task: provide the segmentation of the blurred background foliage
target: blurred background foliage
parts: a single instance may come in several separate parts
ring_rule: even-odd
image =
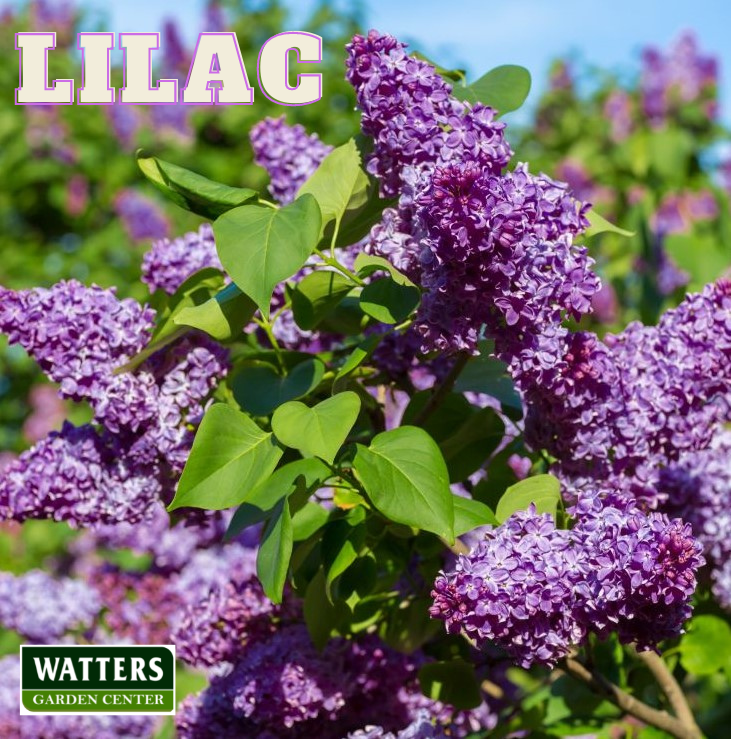
[[[173,237],[198,227],[200,220],[164,200],[145,182],[134,161],[138,147],[224,183],[265,188],[266,173],[254,164],[247,132],[262,117],[284,115],[290,123],[300,123],[332,145],[358,133],[352,88],[344,81],[344,43],[368,21],[359,5],[346,12],[322,1],[302,27],[324,37],[323,98],[317,104],[292,108],[277,106],[257,92],[254,106],[56,106],[0,106],[0,283],[18,289],[72,278],[118,288],[119,295],[146,298],[146,290],[139,280],[142,256],[154,238]],[[593,203],[597,211],[633,236],[604,232],[587,242],[605,283],[589,325],[599,333],[619,329],[635,318],[653,324],[662,311],[678,303],[685,293],[725,274],[731,264],[731,164],[722,157],[730,132],[719,122],[717,93],[720,70],[687,33],[667,50],[646,49],[631,78],[565,60],[557,60],[530,117],[507,131],[518,161],[570,184],[578,197]],[[7,349],[0,342],[0,466],[68,418],[82,423],[85,410],[62,403],[19,348]],[[32,1],[20,9],[0,11],[0,87],[7,92],[17,86],[18,55],[13,43],[16,30],[56,30],[59,48],[50,55],[51,78],[80,78],[75,30],[109,30],[103,21],[69,4]],[[208,4],[198,30],[236,30],[250,79],[254,78],[259,47],[266,39],[288,27],[288,10],[280,0],[264,0],[249,10],[238,0]],[[0,539],[0,569],[19,572],[60,559],[72,532],[64,526],[36,521],[21,527],[6,525]],[[192,51],[173,20],[163,27],[157,77],[186,79]],[[731,698],[718,702],[714,695],[729,694],[727,673],[709,677],[699,687],[698,700],[709,709],[704,726],[711,736],[723,736],[731,714]],[[0,632],[0,653],[14,652],[17,643],[9,632]],[[121,69],[113,69],[113,84],[121,85]],[[713,612],[711,603],[700,605],[700,612]]]

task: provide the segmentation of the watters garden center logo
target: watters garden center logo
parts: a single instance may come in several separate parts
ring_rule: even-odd
[[[175,713],[175,648],[171,646],[129,646],[65,645],[61,646],[23,645],[21,650],[20,695],[20,715],[75,714],[132,715],[169,715]]]

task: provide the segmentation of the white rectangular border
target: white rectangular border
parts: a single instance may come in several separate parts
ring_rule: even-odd
[[[110,716],[171,716],[176,714],[176,654],[174,645],[150,645],[128,644],[103,644],[89,645],[67,644],[41,644],[37,645],[20,645],[19,677],[19,715],[34,716],[81,716],[85,715]],[[34,648],[39,647],[67,647],[85,649],[116,647],[140,648],[162,647],[172,652],[174,669],[173,678],[173,709],[169,712],[140,712],[124,711],[120,712],[110,711],[91,711],[75,712],[71,711],[55,712],[37,712],[26,709],[22,701],[22,667],[23,663],[22,656],[22,650],[26,647]],[[77,692],[84,692],[82,688]]]

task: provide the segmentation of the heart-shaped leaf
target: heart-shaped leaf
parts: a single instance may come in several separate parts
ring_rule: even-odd
[[[253,362],[242,367],[232,380],[232,385],[234,397],[243,409],[256,416],[267,415],[283,403],[305,396],[320,383],[326,367],[319,359],[311,358],[296,365],[285,375],[281,375],[272,365],[262,362]]]
[[[491,70],[474,82],[464,87],[454,86],[453,93],[456,98],[474,103],[479,102],[494,108],[501,114],[516,110],[521,107],[530,92],[531,84],[531,76],[527,69],[517,65],[501,65]]]
[[[320,209],[313,195],[305,194],[284,208],[274,208],[252,205],[247,205],[228,211],[214,222],[214,231],[217,249],[222,264],[235,283],[257,304],[265,318],[269,318],[270,302],[274,288],[281,282],[296,273],[304,264],[318,243],[321,223]]]
[[[481,526],[489,525],[498,526],[498,521],[491,509],[487,505],[476,500],[455,495],[453,498],[455,521],[455,535],[459,536]]]
[[[272,473],[282,455],[282,451],[276,444],[272,434],[265,432],[243,413],[224,404],[215,404],[206,413],[195,437],[190,455],[183,471],[176,493],[169,510],[188,506],[213,510],[223,510],[239,503],[246,494]]]
[[[332,464],[336,455],[356,421],[360,410],[361,400],[354,392],[346,391],[325,400],[311,408],[300,402],[288,402],[277,408],[272,419],[272,428],[279,441],[287,446],[297,449],[304,454],[319,457]]]
[[[375,436],[369,447],[358,445],[353,465],[357,475],[374,505],[387,517],[393,521],[433,532],[450,542],[454,541],[454,507],[447,468],[438,445],[423,429],[411,426],[404,426]]]

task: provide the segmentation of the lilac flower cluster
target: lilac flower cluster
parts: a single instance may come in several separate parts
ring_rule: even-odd
[[[584,481],[595,481],[629,493],[655,507],[664,501],[658,485],[658,471],[687,451],[706,449],[715,435],[718,423],[728,417],[728,401],[731,391],[731,283],[722,280],[697,294],[689,295],[679,307],[665,313],[655,328],[632,323],[620,334],[606,336],[603,342],[591,333],[568,334],[562,329],[545,332],[533,346],[505,354],[527,407],[525,438],[534,449],[546,448],[557,460],[556,470],[578,490]]]
[[[566,187],[544,176],[532,177],[523,165],[503,176],[487,175],[473,162],[435,169],[430,189],[420,199],[419,218],[426,230],[421,257],[423,286],[428,290],[423,302],[420,329],[428,345],[444,350],[451,348],[474,350],[483,329],[491,337],[506,332],[519,336],[539,332],[544,326],[560,324],[564,312],[577,318],[590,310],[592,296],[599,290],[599,280],[591,271],[586,249],[573,246],[571,238],[589,224],[583,214],[586,209],[571,198]]]
[[[208,688],[197,696],[189,696],[183,703],[176,717],[177,734],[183,739],[205,739],[216,736],[240,737],[267,736],[309,737],[315,733],[328,739],[341,737],[369,723],[376,705],[383,732],[406,732],[402,736],[423,736],[409,733],[404,727],[428,726],[449,727],[450,736],[460,737],[494,725],[494,716],[484,705],[474,711],[458,712],[443,704],[433,702],[421,695],[416,684],[416,669],[424,658],[399,655],[384,646],[373,636],[357,641],[331,640],[320,653],[313,647],[304,624],[283,625],[244,651],[232,669],[213,676]]]
[[[270,177],[269,191],[274,198],[283,205],[292,201],[301,186],[317,168],[333,148],[323,143],[316,134],[308,134],[302,125],[289,126],[283,116],[277,119],[265,118],[252,127],[249,134],[256,164],[266,169]]]
[[[155,313],[131,300],[118,300],[113,291],[68,280],[52,287],[14,292],[0,287],[0,330],[7,333],[11,342],[22,345],[54,382],[59,382],[62,396],[89,402],[103,431],[98,431],[91,425],[75,428],[70,425],[42,440],[7,469],[0,481],[0,507],[5,518],[49,517],[83,525],[144,520],[163,491],[163,475],[181,472],[193,438],[191,426],[200,422],[209,395],[226,369],[226,350],[201,337],[181,340],[167,351],[154,353],[137,372],[115,372],[147,344]]]
[[[399,196],[399,208],[386,210],[382,223],[373,228],[369,249],[386,257],[426,288],[418,325],[425,349],[474,351],[481,332],[493,335],[507,329],[514,335],[539,332],[544,321],[560,322],[563,310],[575,315],[589,311],[592,296],[600,287],[584,249],[573,247],[572,238],[589,226],[585,216],[588,206],[572,199],[567,187],[544,176],[533,177],[522,164],[513,173],[501,174],[513,154],[503,136],[504,123],[494,121],[495,111],[483,105],[462,103],[451,95],[451,88],[429,63],[407,56],[404,45],[392,37],[372,31],[366,37],[356,36],[348,47],[348,80],[353,84],[362,113],[362,131],[374,139],[374,149],[366,166],[380,179],[382,196]]]
[[[68,578],[56,579],[41,570],[33,570],[18,576],[5,572],[0,572],[0,622],[4,628],[13,629],[28,640],[42,643],[56,640],[71,630],[89,628],[97,616],[101,607],[97,593],[84,582]]]
[[[197,232],[189,232],[182,236],[174,239],[164,239],[154,242],[143,257],[142,268],[142,281],[147,284],[151,292],[162,290],[171,295],[194,273],[205,268],[223,269],[217,255],[212,226],[208,224],[202,224]]]
[[[487,530],[483,539],[469,554],[460,556],[453,570],[436,578],[431,616],[443,620],[449,633],[462,633],[480,647],[494,641],[524,668],[536,662],[552,666],[592,631],[603,637],[615,630],[623,642],[636,642],[640,649],[654,648],[661,640],[678,635],[690,614],[689,602],[696,585],[695,572],[703,563],[700,544],[691,537],[690,526],[656,512],[646,515],[632,502],[610,496],[586,495],[573,510],[578,520],[573,530],[558,530],[549,514],[538,515],[534,508],[514,514],[499,527]]]
[[[18,656],[13,655],[0,658],[0,735],[9,739],[76,739],[82,737],[95,737],[95,739],[147,739],[154,733],[156,720],[149,716],[120,715],[116,716],[90,714],[74,716],[61,715],[45,716],[20,716],[18,708],[20,704],[20,661]]]
[[[61,432],[53,432],[4,469],[0,478],[0,520],[49,519],[87,526],[125,521],[132,523],[143,520],[151,512],[162,490],[156,467],[127,458],[124,448],[109,434],[100,435],[90,424],[77,428],[66,422]]]
[[[680,37],[667,55],[654,48],[648,48],[643,53],[643,65],[641,81],[641,89],[643,110],[653,125],[659,126],[681,105],[691,103],[702,103],[707,115],[712,118],[717,115],[717,102],[715,98],[715,90],[718,80],[718,67],[716,59],[710,56],[705,56],[699,51],[696,39],[692,33],[686,32]]]
[[[659,487],[666,499],[664,508],[681,517],[691,525],[695,537],[703,544],[706,555],[712,565],[711,575],[714,582],[714,592],[720,604],[727,609],[731,609],[731,570],[727,564],[731,559],[731,434],[724,430],[718,433],[707,448],[682,454],[678,460],[663,468],[659,474]]]

